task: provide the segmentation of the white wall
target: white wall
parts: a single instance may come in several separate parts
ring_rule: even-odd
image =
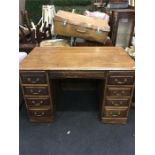
[[[25,0],[19,0],[19,24],[22,24],[22,20],[20,11],[24,9],[25,9]]]

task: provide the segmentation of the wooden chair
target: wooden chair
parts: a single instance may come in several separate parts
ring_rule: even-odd
[[[35,34],[34,30],[30,31],[32,32],[30,33],[25,32],[23,28],[20,26],[19,27],[19,51],[24,51],[28,53],[35,47],[37,46],[37,42],[35,40]]]
[[[46,22],[44,24],[42,29],[41,30],[42,23],[40,22],[36,25],[34,25],[32,21],[30,19],[28,15],[28,14],[27,10],[22,10],[21,12],[23,24],[23,26],[20,25],[19,28],[19,49],[20,51],[24,51],[28,53],[35,47],[38,46],[41,41],[45,40],[50,39],[52,38],[51,29],[51,24],[47,25]]]
[[[21,13],[23,22],[23,25],[25,26],[19,25],[19,51],[24,51],[28,53],[35,47],[38,45],[36,39],[35,34],[35,30],[31,25],[31,23],[29,19],[27,11],[25,10],[23,11],[22,9]]]

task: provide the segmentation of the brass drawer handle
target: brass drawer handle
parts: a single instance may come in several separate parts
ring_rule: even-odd
[[[37,113],[39,112],[34,112],[34,115],[38,117],[40,117],[46,114],[44,113],[46,112]]]
[[[31,93],[36,95],[41,93],[42,90],[40,89],[36,92],[35,93],[33,89],[30,90]]]
[[[41,99],[40,104],[43,104],[43,101]]]
[[[120,92],[116,92],[115,90],[114,95],[119,96],[122,94]]]
[[[126,94],[125,93],[125,91],[123,90],[119,92],[115,91],[114,92],[113,91],[114,95],[118,96]]]
[[[121,112],[120,114],[120,110],[119,112],[110,112],[110,114],[112,117],[116,117],[120,116]]]
[[[32,103],[33,104],[37,106],[38,106],[42,104],[43,104],[43,103],[42,99],[41,101],[37,103],[37,102],[33,100]]]
[[[111,104],[115,106],[118,106],[123,104],[123,101],[119,101],[119,103],[117,103],[114,101],[112,101]]]
[[[40,81],[40,78],[36,78],[36,80],[32,80],[31,78],[27,78],[28,81],[34,84]]]
[[[32,104],[36,104],[36,103],[33,99]]]
[[[120,81],[116,78],[117,79],[113,80],[119,84],[124,84],[129,80],[126,78],[125,77],[124,81]]]

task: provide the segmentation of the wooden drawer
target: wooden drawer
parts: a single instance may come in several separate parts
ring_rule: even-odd
[[[109,98],[107,97],[105,101],[105,106],[117,106],[115,107],[122,106],[129,106],[130,100],[130,98],[120,98],[122,99],[116,98]]]
[[[44,97],[46,98],[26,98],[26,102],[28,106],[35,107],[46,106],[50,105],[50,101],[49,97]]]
[[[116,124],[126,124],[127,122],[127,118],[114,118],[102,117],[101,120],[103,123],[107,123]]]
[[[109,108],[105,107],[104,111],[104,115],[103,113],[104,117],[115,118],[127,117],[127,114],[128,108]]]
[[[107,91],[106,95],[109,96],[131,96],[132,88],[133,87],[113,87],[109,86],[107,87]]]
[[[135,75],[135,71],[109,71],[108,75],[110,76],[108,77],[113,76],[130,76],[134,77]]]
[[[132,76],[125,76],[127,77],[121,76],[110,76],[108,79],[108,84],[111,85],[133,85],[134,83],[134,77]]]
[[[44,86],[39,86],[33,87],[29,86],[25,86],[23,87],[24,91],[24,95],[48,95],[48,87]]]
[[[47,82],[46,72],[42,71],[43,72],[39,71],[41,72],[30,71],[26,72],[28,71],[21,71],[20,74],[21,80],[23,84],[46,84]]]
[[[89,79],[101,79],[105,78],[105,71],[50,71],[49,74],[50,77],[53,78],[63,79],[66,78],[77,79],[79,78],[86,79],[84,78]]]
[[[47,117],[52,115],[51,109],[32,109],[34,110],[30,109],[29,108],[28,112],[31,117]]]

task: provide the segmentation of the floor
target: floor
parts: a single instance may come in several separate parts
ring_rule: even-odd
[[[96,92],[92,91],[75,92],[65,91],[58,97],[57,101],[58,107],[57,105],[56,120],[52,123],[45,124],[43,123],[33,123],[29,122],[26,112],[25,106],[23,105],[20,110],[20,126],[19,124],[20,132],[20,149],[19,151],[20,155],[134,155],[135,153],[135,120],[134,109],[130,109],[128,123],[125,125],[120,125],[104,124],[99,121],[99,112],[96,102]]]

